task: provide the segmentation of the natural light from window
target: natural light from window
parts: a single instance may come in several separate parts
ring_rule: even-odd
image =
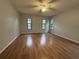
[[[27,26],[28,30],[31,30],[32,28],[32,19],[30,18],[28,18],[27,22]]]
[[[52,19],[50,23],[50,29],[54,29],[54,19]]]
[[[45,29],[46,27],[46,20],[42,20],[42,29]]]

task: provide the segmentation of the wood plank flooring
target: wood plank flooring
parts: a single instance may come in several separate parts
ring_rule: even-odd
[[[0,53],[0,59],[79,59],[79,45],[67,40],[57,36],[49,34],[28,34],[26,35],[22,35],[11,44],[1,55]]]

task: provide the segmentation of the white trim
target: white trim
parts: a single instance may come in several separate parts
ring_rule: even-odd
[[[18,38],[19,35],[17,36],[11,41],[10,42],[10,43],[5,46],[0,52],[0,54],[9,46],[14,42],[16,38]]]
[[[53,34],[66,39],[74,42],[79,44],[79,41],[74,40],[68,37],[63,36],[55,33],[53,33]],[[52,34],[52,33],[51,32],[51,34]]]

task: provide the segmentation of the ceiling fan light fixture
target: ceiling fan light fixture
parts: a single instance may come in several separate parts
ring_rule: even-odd
[[[41,11],[44,12],[47,10],[44,8],[42,8]]]

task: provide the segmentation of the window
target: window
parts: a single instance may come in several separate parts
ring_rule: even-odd
[[[33,19],[29,18],[27,20],[27,26],[28,30],[31,30],[32,28],[32,20]]]
[[[42,20],[42,29],[45,29],[46,27],[46,20]]]
[[[52,19],[50,23],[50,29],[53,29],[54,27],[54,19]]]

